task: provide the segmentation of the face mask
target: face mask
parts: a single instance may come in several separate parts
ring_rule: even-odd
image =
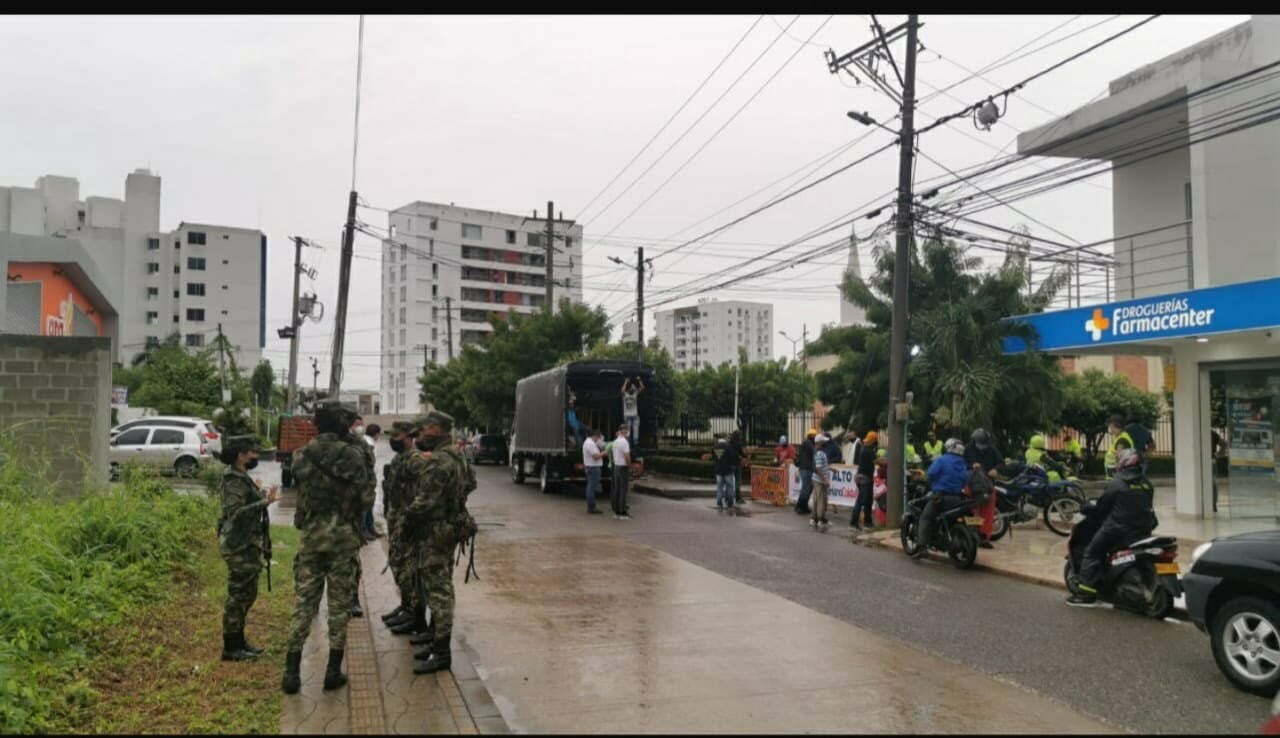
[[[358,426],[354,428],[351,431],[354,436],[359,437],[363,437],[365,432],[364,426]]]
[[[415,445],[418,450],[427,451],[431,449],[434,445],[435,437],[424,437],[415,438]]]
[[[397,453],[403,452],[406,447],[406,441],[399,439],[390,439],[390,445],[391,449]]]
[[[259,462],[259,459],[256,457],[251,459],[247,462],[245,466],[246,470],[250,470],[255,469]]]

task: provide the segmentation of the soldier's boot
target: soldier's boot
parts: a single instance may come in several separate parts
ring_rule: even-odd
[[[446,638],[431,647],[425,659],[415,663],[413,671],[416,674],[428,674],[451,669],[451,656],[450,639]],[[415,654],[415,658],[419,658],[419,654]]]
[[[393,628],[414,622],[415,616],[412,609],[405,609],[392,618],[385,621],[385,625],[389,628]]]
[[[241,633],[241,643],[245,651],[252,653],[256,656],[265,652],[265,649],[250,644],[245,637]]]
[[[341,672],[341,664],[344,652],[342,649],[330,649],[328,662],[323,685],[323,689],[327,691],[340,688],[348,683],[348,677]]]
[[[284,673],[282,680],[282,691],[286,694],[291,695],[299,692],[301,686],[300,669],[302,657],[302,651],[292,651],[287,653],[286,657]]]
[[[433,619],[429,624],[426,625],[420,634],[410,639],[410,644],[416,646],[429,645],[435,641],[435,624]]]
[[[254,659],[259,654],[246,650],[243,632],[224,634],[224,648],[220,658],[225,661],[242,661]]]
[[[392,612],[390,612],[381,616],[384,623],[389,625],[392,620],[400,619],[407,611],[407,609],[402,601]]]
[[[425,607],[418,607],[412,615],[412,618],[404,621],[399,625],[390,628],[390,632],[397,635],[418,634],[424,631],[426,627],[425,614]]]
[[[363,611],[360,604],[358,590],[353,597],[353,601],[351,607],[351,617],[363,617]]]

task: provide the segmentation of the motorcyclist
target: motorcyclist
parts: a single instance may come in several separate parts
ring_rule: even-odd
[[[1108,484],[1102,496],[1091,505],[1097,506],[1092,514],[1105,516],[1100,527],[1085,549],[1079,573],[1079,588],[1082,593],[1072,595],[1065,600],[1068,605],[1082,607],[1096,607],[1097,588],[1103,578],[1105,557],[1112,551],[1148,536],[1157,524],[1153,506],[1154,489],[1142,470],[1141,455],[1131,448],[1122,448],[1117,453],[1117,473]]]
[[[964,503],[963,495],[969,472],[963,457],[965,449],[963,444],[957,437],[946,440],[943,455],[934,460],[927,473],[932,494],[922,513],[917,535],[917,544],[916,557],[922,556],[927,548],[933,519],[939,514]]]
[[[979,545],[983,548],[991,548],[990,537],[993,532],[997,501],[995,496],[994,481],[997,477],[997,469],[1004,462],[1000,451],[992,444],[990,433],[979,427],[971,434],[971,443],[965,448],[964,459],[971,472],[969,487],[974,496],[986,495],[987,499],[976,511],[983,516],[983,523],[980,530],[982,540]]]
[[[1042,434],[1034,434],[1029,441],[1029,446],[1024,455],[1027,466],[1036,466],[1046,471],[1049,481],[1053,482],[1060,481],[1067,472],[1066,468],[1059,462],[1051,457],[1047,449],[1046,437]]]

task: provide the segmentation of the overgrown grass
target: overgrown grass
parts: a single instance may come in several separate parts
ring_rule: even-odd
[[[175,494],[170,484],[141,469],[125,468],[121,485],[90,485],[79,498],[59,500],[43,478],[40,459],[15,456],[12,440],[0,434],[0,515],[6,533],[0,537],[0,733],[59,732],[276,732],[279,718],[279,649],[292,600],[292,580],[287,566],[297,542],[293,529],[276,528],[275,593],[261,596],[250,617],[249,635],[272,650],[255,664],[221,664],[220,612],[226,577],[214,534],[218,507],[209,496]]]

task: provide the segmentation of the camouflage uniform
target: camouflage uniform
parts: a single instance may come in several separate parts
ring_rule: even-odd
[[[262,522],[262,514],[267,505],[266,499],[249,475],[233,466],[227,466],[221,482],[221,516],[218,523],[220,553],[228,567],[228,588],[223,617],[223,632],[230,634],[244,631],[247,613],[257,599],[259,576],[263,566],[264,544]]]
[[[458,531],[459,521],[467,516],[465,504],[467,495],[475,488],[474,472],[446,435],[436,439],[434,448],[417,454],[422,471],[409,491],[412,496],[404,508],[405,525],[411,526],[415,537],[417,588],[430,609],[434,639],[430,651],[434,654],[448,655],[453,621],[454,595],[452,576],[454,565],[454,552],[459,539]],[[423,423],[438,423],[450,429],[453,421],[444,414],[432,412]]]
[[[359,527],[364,509],[371,503],[370,470],[364,449],[368,447],[362,440],[324,432],[294,454],[293,472],[299,490],[295,523],[301,532],[300,547],[294,563],[296,606],[292,617],[288,652],[301,652],[326,585],[328,589],[328,635],[331,650],[344,650],[347,624],[350,617],[358,573],[356,556],[362,542]]]
[[[383,509],[387,524],[388,540],[388,563],[404,604],[411,608],[417,604],[414,584],[413,549],[403,522],[403,510],[409,483],[421,475],[423,461],[411,443],[384,467],[383,490]],[[398,421],[393,427],[393,433],[404,433],[413,431],[411,424]]]
[[[361,513],[361,530],[363,527],[363,521],[364,511],[372,509],[376,495],[377,478],[376,473],[376,460],[374,448],[362,438],[357,438],[354,443],[361,449],[367,467],[368,479],[367,487],[361,490],[361,500],[363,505]],[[358,597],[359,585],[362,575],[360,556],[358,550],[354,555],[355,579],[355,584],[352,591],[352,598],[353,607],[358,606]],[[363,534],[361,540],[363,546]]]

